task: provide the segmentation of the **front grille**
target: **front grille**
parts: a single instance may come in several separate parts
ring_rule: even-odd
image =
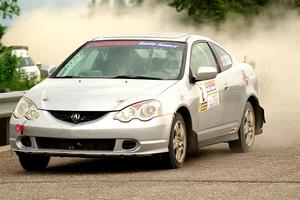
[[[60,120],[76,124],[79,123],[83,122],[90,121],[97,119],[107,114],[107,112],[95,111],[49,111],[54,117]]]
[[[115,144],[115,139],[67,139],[53,138],[35,137],[37,144],[40,149],[49,149],[70,150],[89,150],[108,151],[113,151]]]

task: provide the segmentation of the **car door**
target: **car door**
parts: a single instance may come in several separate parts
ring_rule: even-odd
[[[226,111],[224,103],[228,101],[224,99],[224,87],[221,83],[222,83],[218,74],[216,78],[209,80],[199,81],[195,83],[196,93],[198,100],[198,122],[199,124],[197,132],[199,141],[203,141],[225,135],[228,128],[226,125]],[[206,42],[197,42],[193,44],[191,52],[190,70],[193,76],[195,77],[198,69],[201,67],[212,67],[216,68],[218,72],[221,72],[220,68],[216,59],[208,43]]]
[[[226,117],[224,122],[230,127],[229,133],[237,131],[239,127],[239,121],[241,117],[241,113],[240,113],[243,108],[241,108],[242,103],[240,102],[244,99],[243,94],[243,85],[242,78],[243,74],[242,74],[240,69],[232,66],[233,64],[231,56],[222,48],[216,44],[210,42],[210,44],[219,64],[221,71],[218,75],[219,80],[219,84],[224,88],[222,96],[224,97],[224,112],[226,113]]]

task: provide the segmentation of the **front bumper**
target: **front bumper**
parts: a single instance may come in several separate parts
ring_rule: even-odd
[[[105,156],[148,155],[166,152],[168,151],[169,138],[173,116],[172,114],[157,117],[145,122],[135,119],[127,123],[123,123],[113,119],[116,112],[111,112],[96,120],[74,124],[62,121],[54,117],[47,111],[43,110],[39,110],[40,117],[35,120],[17,119],[13,116],[11,117],[10,126],[10,142],[12,151],[36,154],[45,154],[55,156],[78,156],[82,157],[91,156]],[[37,138],[44,138],[63,140],[87,140],[91,141],[95,140],[105,140],[109,139],[115,141],[113,148],[111,150],[79,149],[70,146],[70,148],[49,148],[41,147]],[[124,149],[122,145],[124,141],[129,141],[127,140],[136,142],[136,147],[129,149]],[[24,129],[23,134],[16,132],[15,128],[16,124],[24,125]],[[25,146],[20,140],[25,137],[30,141],[30,145]]]

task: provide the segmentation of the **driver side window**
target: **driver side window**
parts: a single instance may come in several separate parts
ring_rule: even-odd
[[[198,43],[193,46],[192,48],[191,57],[191,61],[190,66],[193,76],[196,76],[197,71],[199,67],[215,67],[218,71],[218,67],[214,57],[210,48],[207,43],[201,42],[203,43]]]

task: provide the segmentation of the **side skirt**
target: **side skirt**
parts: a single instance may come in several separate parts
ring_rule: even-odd
[[[226,135],[213,138],[207,140],[201,141],[198,143],[198,148],[199,148],[215,144],[219,143],[226,142],[234,140],[238,140],[239,139],[238,134],[239,133],[233,133],[235,134],[230,134]]]

